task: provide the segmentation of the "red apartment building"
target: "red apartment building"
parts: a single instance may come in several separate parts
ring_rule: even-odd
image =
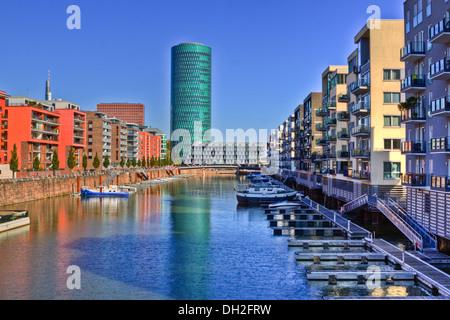
[[[152,134],[148,132],[139,132],[139,159],[143,159],[144,156],[147,159],[151,159],[152,157],[156,158],[160,158],[161,156],[161,137]]]
[[[0,95],[1,121],[1,139],[0,164],[9,164],[11,155],[14,146],[16,144],[19,161],[19,170],[25,172],[33,169],[33,160],[37,157],[40,161],[41,170],[50,170],[54,151],[58,152],[61,170],[67,169],[67,159],[70,148],[74,148],[77,165],[74,169],[81,169],[82,158],[85,145],[85,113],[81,112],[74,104],[67,104],[67,108],[62,109],[61,101],[40,101],[21,96],[7,97],[3,91]]]
[[[134,123],[140,126],[143,126],[145,121],[145,107],[143,104],[121,103],[102,103],[97,105],[97,111],[105,113],[112,117],[116,118],[128,123]]]

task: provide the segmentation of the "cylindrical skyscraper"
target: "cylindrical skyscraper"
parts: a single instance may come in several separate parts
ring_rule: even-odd
[[[202,44],[196,43],[183,43],[176,46],[172,47],[171,54],[171,136],[176,129],[186,129],[189,133],[191,138],[191,142],[197,141],[206,142],[210,141],[210,134],[205,135],[205,131],[211,129],[211,48]]]

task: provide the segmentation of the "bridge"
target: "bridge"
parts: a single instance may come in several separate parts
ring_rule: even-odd
[[[261,171],[261,167],[254,165],[249,165],[227,164],[207,164],[205,165],[186,165],[178,166],[179,171],[180,170],[191,170],[206,169],[210,169],[224,171],[234,171],[238,174],[242,172],[250,172]]]

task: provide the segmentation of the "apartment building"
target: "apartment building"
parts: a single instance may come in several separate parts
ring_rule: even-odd
[[[369,28],[366,24],[354,38],[357,49],[348,57],[348,73],[346,77],[347,93],[341,85],[336,85],[336,92],[338,104],[347,103],[348,110],[340,106],[341,113],[337,114],[341,144],[337,151],[340,151],[340,161],[329,161],[330,166],[323,176],[323,191],[327,196],[344,201],[350,201],[365,193],[389,193],[404,198],[404,193],[401,187],[401,173],[405,168],[405,157],[401,152],[401,140],[405,135],[405,129],[401,125],[401,113],[398,106],[402,98],[400,76],[405,64],[399,58],[399,53],[404,41],[404,25],[402,20],[380,20],[378,28]],[[324,90],[329,88],[331,84],[327,83]]]
[[[119,167],[122,159],[127,159],[127,151],[128,137],[127,124],[124,122],[116,118],[110,118],[111,124],[111,167]]]
[[[98,169],[100,171],[103,166],[103,162],[106,156],[108,156],[111,163],[112,137],[112,130],[111,121],[107,114],[101,112],[93,111],[86,111],[87,130],[86,137],[87,135],[86,152],[88,159],[88,165],[87,169],[90,170],[95,169],[93,164],[96,154],[101,163]]]
[[[166,154],[167,152],[167,139],[166,134],[159,129],[157,128],[153,128],[149,126],[141,126],[140,129],[143,132],[147,132],[151,134],[152,136],[156,136],[160,137],[160,153],[159,158],[161,158],[161,160],[165,160],[167,156]]]
[[[105,113],[115,118],[122,120],[123,122],[134,123],[138,124],[143,126],[145,121],[145,105],[138,103],[101,103],[97,105],[97,111]]]
[[[406,136],[402,144],[402,152],[406,157],[406,169],[401,182],[407,189],[407,212],[412,216],[432,233],[438,236],[440,240],[450,240],[450,224],[448,220],[450,213],[450,142],[450,100],[449,96],[450,78],[450,0],[406,0],[404,4],[405,30],[403,47],[400,52],[401,59],[405,64],[405,74],[402,80],[402,86],[401,90],[405,95],[402,114],[402,122],[405,126]],[[449,241],[440,241],[445,243],[448,249]]]
[[[51,163],[54,151],[60,152],[61,132],[61,114],[57,113],[52,105],[43,103],[27,97],[19,96],[11,96],[6,98],[6,102],[2,109],[2,120],[1,124],[2,130],[1,134],[3,157],[0,159],[2,164],[7,164],[10,162],[11,152],[16,144],[19,161],[19,171],[33,170],[33,162],[35,158],[39,159],[41,170],[47,170],[51,167]]]
[[[141,160],[145,158],[146,159],[152,159],[150,158],[161,159],[161,137],[153,134],[149,132],[141,131],[139,134],[139,157]]]
[[[139,136],[139,125],[134,123],[127,123],[127,158],[131,160],[131,161],[135,160],[136,162],[140,157]]]
[[[71,170],[82,170],[82,159],[84,154],[84,150],[86,146],[86,113],[82,112],[79,105],[71,102],[59,99],[54,100],[39,101],[44,104],[46,103],[52,105],[54,108],[55,112],[61,115],[60,119],[61,123],[60,132],[60,142],[61,146],[59,149],[58,155],[60,160],[60,168],[63,169],[68,168],[67,163],[70,149],[73,149],[75,160],[75,167]]]

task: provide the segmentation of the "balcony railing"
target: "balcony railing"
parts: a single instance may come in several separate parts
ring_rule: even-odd
[[[445,96],[447,97],[442,97],[442,98],[431,101],[429,108],[429,110],[431,115],[435,115],[442,114],[450,112],[450,96]]]
[[[370,101],[361,101],[351,106],[350,111],[353,115],[356,115],[361,113],[368,112],[370,109]]]
[[[440,138],[434,138],[430,140],[429,148],[430,152],[450,152],[450,142],[449,144],[450,138],[449,140],[450,137],[442,137]]]
[[[405,110],[402,111],[402,116],[401,120],[403,123],[412,122],[422,122],[426,121],[426,113],[423,99],[422,99],[418,101],[418,103],[413,108]]]
[[[317,110],[316,111],[316,116],[318,116],[323,117],[328,115],[328,109],[324,107],[322,108],[321,108]]]
[[[353,149],[351,152],[352,157],[357,158],[369,158],[370,156],[370,150],[358,148],[357,149]]]
[[[346,150],[344,151],[345,150],[341,150],[337,152],[337,157],[340,158],[350,158],[350,152]]]
[[[442,59],[434,63],[430,66],[430,79],[433,80],[446,80],[450,79],[450,61],[446,58],[442,58]]]
[[[370,172],[352,172],[352,178],[362,180],[370,180]]]
[[[402,48],[400,53],[401,59],[401,61],[406,62],[413,62],[424,57],[426,52],[425,49],[425,43],[422,41],[415,41],[409,43],[404,47]]]
[[[346,129],[344,129],[340,131],[337,134],[337,138],[340,140],[348,140],[350,137],[350,135]]]
[[[346,94],[342,94],[338,95],[338,101],[341,102],[349,102],[350,100],[350,93],[344,93]]]
[[[441,176],[437,177],[435,176],[431,176],[431,186],[430,184],[431,189],[436,190],[448,192],[450,192],[450,180],[448,176]]]
[[[336,126],[337,120],[336,122],[336,118],[330,118],[328,117],[324,119],[324,125],[328,127],[331,126]]]
[[[429,41],[432,43],[447,43],[450,39],[450,22],[445,20],[448,20],[444,18],[444,19],[440,20],[438,23],[433,26],[429,28]]]
[[[426,79],[425,75],[416,75],[414,74],[402,80],[401,87],[402,92],[413,92],[420,91],[425,89],[426,83],[425,79]]]
[[[356,127],[355,127],[351,129],[351,135],[354,136],[369,136],[370,134],[370,127],[365,125],[361,125]]]
[[[425,154],[426,152],[426,141],[421,140],[423,141],[406,141],[402,142],[401,149],[402,154]]]
[[[350,84],[349,89],[353,94],[358,95],[362,94],[368,91],[369,89],[370,84],[369,79],[366,78],[362,78]]]
[[[321,123],[317,124],[316,125],[316,130],[319,131],[326,131],[327,129],[325,125]]]
[[[401,179],[402,183],[403,186],[416,187],[426,187],[426,174],[420,174],[408,173],[403,175],[402,175]]]
[[[350,119],[349,113],[346,111],[342,111],[337,113],[337,120],[340,121],[349,121]]]

